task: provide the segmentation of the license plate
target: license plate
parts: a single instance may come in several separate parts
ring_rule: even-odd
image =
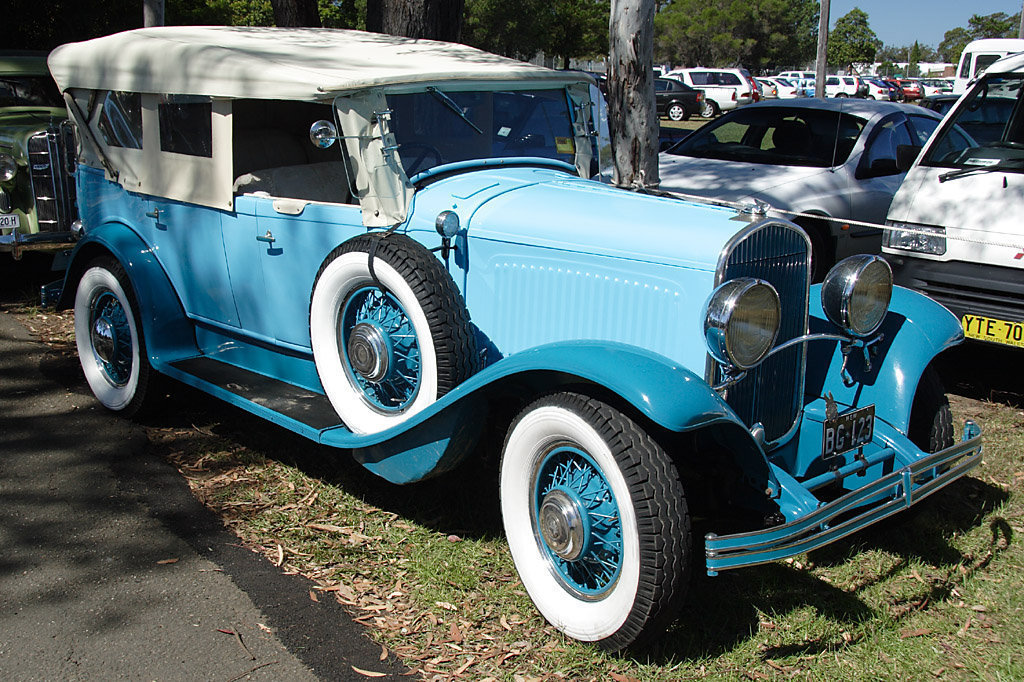
[[[822,457],[832,457],[854,449],[871,441],[875,416],[875,405],[871,405],[841,414],[832,419],[826,419],[823,426]]]
[[[20,216],[17,214],[0,214],[0,228],[14,228],[16,229],[20,227]]]
[[[1013,322],[974,315],[964,315],[961,321],[965,336],[969,338],[1024,348],[1024,322]]]

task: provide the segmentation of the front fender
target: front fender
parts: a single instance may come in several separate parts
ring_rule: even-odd
[[[450,468],[472,445],[466,437],[466,422],[482,422],[486,415],[481,413],[481,397],[512,384],[529,387],[528,391],[537,395],[562,387],[592,384],[617,395],[647,419],[668,431],[683,432],[720,424],[737,426],[746,434],[746,428],[726,403],[696,374],[664,357],[626,344],[594,341],[574,341],[541,346],[512,355],[489,366],[452,390],[435,403],[403,423],[377,434],[357,435],[341,427],[325,431],[320,438],[323,444],[357,450],[355,456],[363,465],[392,482],[408,483]],[[763,454],[748,435],[750,453],[757,453],[763,469]]]
[[[58,303],[58,310],[73,307],[78,281],[91,262],[98,257],[109,256],[117,260],[127,273],[138,305],[138,310],[150,362],[157,369],[177,359],[198,354],[193,328],[169,279],[150,248],[136,233],[123,223],[111,222],[92,228],[79,242],[71,256]]]
[[[842,377],[843,358],[839,342],[832,341],[813,341],[808,346],[806,392],[809,397],[823,397],[829,392],[841,406],[876,405],[876,415],[906,434],[913,402],[919,381],[926,367],[938,354],[962,341],[963,333],[957,318],[935,301],[917,292],[900,287],[894,287],[889,313],[880,330],[883,339],[871,347],[869,362],[865,363],[863,353],[855,350],[846,365],[853,384],[847,386]],[[825,318],[820,301],[820,284],[811,288],[810,332],[814,333],[838,333],[836,327]]]

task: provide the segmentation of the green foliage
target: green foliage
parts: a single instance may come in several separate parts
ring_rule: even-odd
[[[516,3],[505,0],[466,0],[462,42],[491,52],[522,59],[530,59],[539,51],[561,59],[563,67],[567,67],[569,59],[607,54],[610,0],[522,0]]]
[[[973,40],[989,38],[1017,38],[1020,22],[1020,13],[1008,15],[1003,12],[997,12],[986,15],[972,15],[968,22],[968,28],[956,27],[945,32],[943,40],[938,47],[938,51],[944,61],[956,63],[967,44]]]
[[[774,71],[781,67],[806,63],[814,57],[819,4],[813,0],[763,0],[757,3],[735,2],[731,0],[672,0],[655,15],[655,61],[685,66],[745,66],[755,72]]]
[[[829,38],[827,59],[828,65],[843,67],[847,67],[856,62],[873,62],[877,51],[881,46],[881,42],[869,25],[867,14],[859,8],[855,8],[837,20]]]
[[[319,14],[323,26],[329,28],[347,28],[360,29],[365,28],[366,10],[366,0],[319,0]]]

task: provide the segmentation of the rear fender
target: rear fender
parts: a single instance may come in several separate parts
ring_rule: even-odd
[[[78,244],[71,256],[57,307],[62,310],[73,307],[78,281],[94,259],[105,255],[115,258],[127,272],[137,302],[150,362],[157,369],[177,359],[198,354],[192,323],[186,317],[183,306],[161,265],[154,256],[151,248],[133,231],[123,223],[108,223],[92,229]]]

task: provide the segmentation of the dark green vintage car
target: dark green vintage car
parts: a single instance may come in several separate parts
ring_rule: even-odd
[[[0,252],[10,253],[17,259],[24,250],[57,250],[74,238],[72,224],[76,217],[75,191],[71,169],[75,153],[73,133],[67,121],[65,104],[48,71],[45,53],[17,52],[0,52]]]

